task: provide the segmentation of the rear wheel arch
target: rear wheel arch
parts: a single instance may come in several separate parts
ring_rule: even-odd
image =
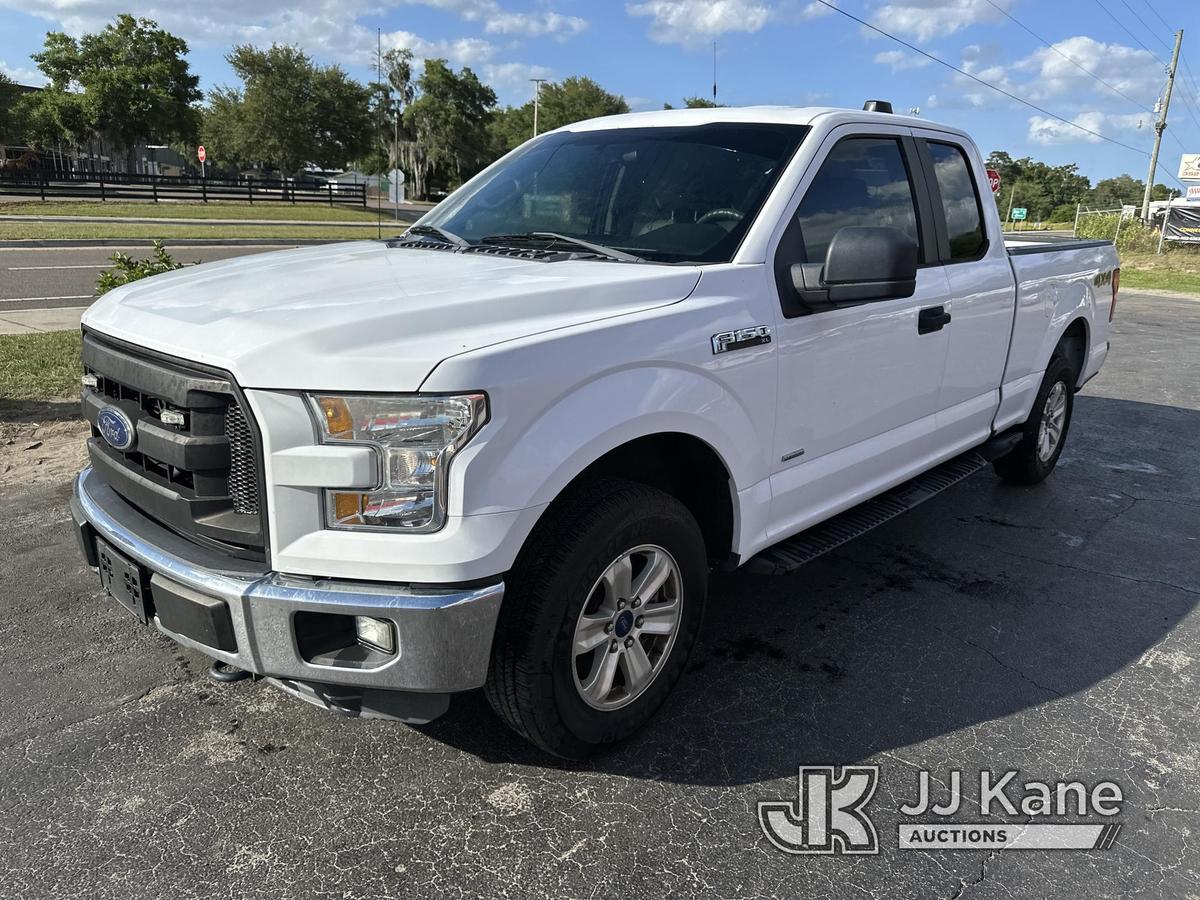
[[[1079,382],[1085,367],[1090,346],[1090,331],[1085,317],[1079,316],[1072,320],[1064,331],[1051,356],[1061,355],[1070,363],[1075,373],[1075,387],[1079,388]]]

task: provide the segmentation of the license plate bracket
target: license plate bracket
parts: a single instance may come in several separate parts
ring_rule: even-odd
[[[108,594],[144,624],[148,623],[149,613],[150,580],[148,571],[115,550],[105,541],[96,539],[96,549],[101,585]]]

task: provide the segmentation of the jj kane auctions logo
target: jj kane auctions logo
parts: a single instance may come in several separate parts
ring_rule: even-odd
[[[979,822],[948,821],[964,808],[963,777],[960,770],[951,770],[946,781],[936,781],[928,770],[918,771],[917,800],[901,804],[897,838],[899,849],[1108,849],[1115,841],[1122,825],[1110,819],[1120,813],[1124,798],[1119,784],[1104,780],[1089,786],[1081,781],[1018,782],[1018,771],[1012,770],[998,774],[986,769],[978,774],[978,799],[969,803],[985,817],[1021,816],[1029,820],[1015,823],[998,819]],[[757,816],[764,835],[776,848],[791,854],[878,854],[879,836],[867,809],[879,786],[880,766],[800,766],[796,799],[759,801]],[[1075,817],[1074,822],[1043,821],[1052,818]],[[943,788],[935,799],[932,783]]]

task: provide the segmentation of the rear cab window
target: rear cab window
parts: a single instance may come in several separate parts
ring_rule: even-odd
[[[964,151],[959,145],[930,141],[926,143],[945,221],[949,250],[948,263],[978,259],[987,248],[987,238],[977,186]]]

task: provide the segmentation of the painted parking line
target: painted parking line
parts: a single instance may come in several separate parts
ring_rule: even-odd
[[[0,304],[30,304],[39,300],[91,300],[96,295],[92,294],[73,294],[65,296],[5,296],[5,298],[0,298]]]
[[[58,270],[81,269],[94,269],[109,268],[112,264],[90,264],[88,265],[69,265],[47,266],[26,266],[8,267],[8,271]]]

